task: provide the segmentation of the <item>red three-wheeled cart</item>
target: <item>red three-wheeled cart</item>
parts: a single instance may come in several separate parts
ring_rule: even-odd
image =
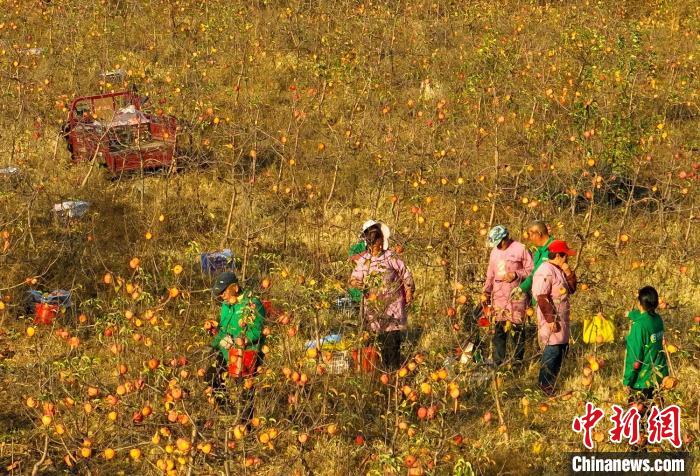
[[[146,113],[141,110],[142,100],[134,91],[124,91],[76,98],[71,104],[68,121],[64,127],[64,132],[73,161],[96,161],[105,165],[112,174],[118,174],[129,171],[156,169],[170,166],[174,158],[178,125],[176,117]]]

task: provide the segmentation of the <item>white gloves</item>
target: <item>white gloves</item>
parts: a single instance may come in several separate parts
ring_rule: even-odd
[[[219,343],[219,347],[226,350],[230,349],[233,346],[234,342],[231,336],[227,335],[226,337],[222,339]]]

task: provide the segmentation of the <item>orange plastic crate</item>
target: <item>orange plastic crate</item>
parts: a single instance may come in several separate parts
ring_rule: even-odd
[[[378,368],[379,358],[379,354],[376,347],[370,346],[362,348],[361,358],[359,358],[360,354],[357,349],[352,351],[352,358],[355,364],[355,368],[357,371],[368,372],[372,372]]]

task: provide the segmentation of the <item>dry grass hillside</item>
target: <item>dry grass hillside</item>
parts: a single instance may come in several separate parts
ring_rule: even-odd
[[[693,1],[404,1],[51,0],[0,0],[0,167],[17,166],[19,174],[0,174],[0,382],[0,471],[12,474],[241,474],[281,475],[410,474],[558,474],[565,471],[564,452],[582,450],[581,436],[569,429],[587,400],[607,409],[625,400],[621,381],[628,311],[640,286],[652,283],[660,292],[672,362],[679,384],[663,398],[682,407],[683,449],[698,456],[700,319],[700,204],[697,200],[700,171],[700,5]],[[519,240],[532,219],[544,219],[580,253],[574,261],[581,285],[573,300],[573,342],[560,381],[561,397],[549,400],[537,389],[538,351],[534,338],[529,343],[525,371],[488,374],[449,360],[469,338],[471,309],[480,297],[488,256],[483,237],[492,224],[505,223]],[[352,266],[346,252],[369,217],[385,220],[416,278],[417,294],[409,315],[410,337],[403,350],[412,370],[383,384],[378,373],[324,374],[324,357],[305,353],[303,342],[339,329],[357,341],[357,317],[334,310],[333,301],[344,292]],[[274,304],[284,318],[269,317],[266,365],[256,380],[256,421],[250,432],[242,435],[235,412],[216,408],[200,375],[211,361],[207,326],[219,316],[197,254],[231,247],[246,286]],[[75,96],[124,89],[133,84],[150,99],[145,108],[181,119],[177,169],[113,177],[101,167],[72,163],[60,131]],[[35,326],[21,305],[29,289],[71,289],[74,305],[51,326]],[[582,322],[599,312],[616,322],[616,342],[597,346],[582,343]],[[82,199],[92,204],[83,219],[64,223],[51,213],[53,203]],[[596,451],[630,450],[608,442],[603,425],[596,435]],[[124,81],[111,85],[101,72],[124,69]],[[304,386],[284,376],[292,371],[309,377]],[[431,408],[431,419],[418,419],[419,408]],[[592,380],[582,373],[596,361]]]

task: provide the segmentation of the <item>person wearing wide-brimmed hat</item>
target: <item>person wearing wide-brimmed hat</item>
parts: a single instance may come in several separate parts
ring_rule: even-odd
[[[219,351],[214,367],[214,374],[211,379],[211,384],[218,402],[227,404],[228,400],[225,394],[225,384],[224,375],[233,369],[235,376],[250,376],[254,373],[262,358],[261,350],[265,337],[263,333],[265,310],[261,301],[250,292],[244,290],[233,272],[224,272],[217,277],[212,288],[212,294],[214,298],[222,302],[218,332],[210,345]],[[242,414],[242,421],[247,422],[252,416],[252,408],[253,391],[250,387],[242,397],[244,401],[244,408]]]
[[[502,225],[497,225],[490,230],[487,237],[487,244],[491,249],[485,284],[483,290],[486,305],[491,306],[492,315],[495,323],[495,331],[492,342],[493,346],[493,360],[496,365],[501,365],[505,361],[508,334],[512,334],[514,341],[514,352],[513,363],[518,364],[522,362],[525,351],[524,323],[527,304],[527,300],[524,295],[517,299],[511,299],[512,292],[529,275],[533,268],[532,258],[527,249],[523,244],[510,238],[508,229]]]
[[[389,249],[389,238],[391,235],[390,228],[386,224],[371,219],[364,222],[362,226],[360,236],[361,240],[350,247],[348,253],[350,260],[356,263],[364,253],[368,251],[366,240],[366,235],[370,229],[378,229],[381,231],[383,238],[383,243],[382,247],[385,251]],[[353,303],[360,304],[362,297],[362,290],[352,287],[348,289],[348,293]]]
[[[376,335],[384,367],[388,370],[396,370],[402,363],[400,348],[407,325],[407,307],[412,301],[415,288],[412,274],[403,261],[388,246],[389,228],[385,224],[368,222],[364,232],[366,251],[360,254],[350,280],[350,286],[362,291],[364,295],[364,306],[363,311],[364,323],[370,332]]]
[[[576,291],[577,279],[575,274],[568,264],[567,259],[577,253],[563,240],[553,240],[548,247],[548,260],[542,263],[534,275],[532,289],[533,295],[537,300],[538,334],[540,344],[543,349],[539,379],[540,388],[548,395],[553,395],[555,391],[555,384],[568,349],[570,333],[570,296]]]

